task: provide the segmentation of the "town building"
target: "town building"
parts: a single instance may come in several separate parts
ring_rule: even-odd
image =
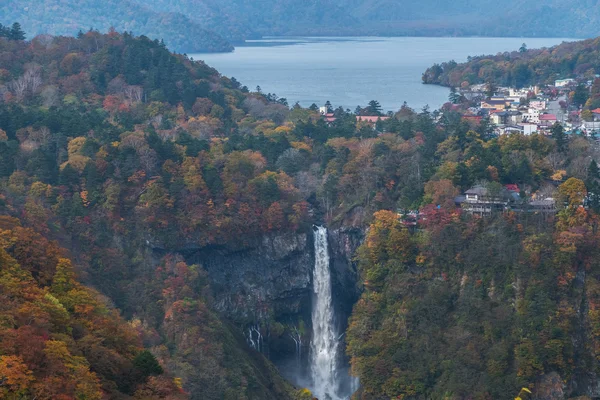
[[[540,121],[539,124],[542,127],[551,127],[557,122],[557,118],[556,115],[552,114],[541,114],[539,118]]]
[[[389,119],[391,117],[385,116],[356,116],[357,123],[358,122],[368,122],[374,124],[378,122],[379,121],[384,121]]]
[[[507,99],[489,99],[491,100],[482,101],[480,107],[481,109],[492,110],[502,111],[506,109],[506,108],[510,106],[511,102],[506,100]]]
[[[464,195],[456,199],[455,202],[460,203],[463,209],[467,212],[476,215],[484,216],[489,215],[495,212],[501,212],[510,209],[510,205],[518,203],[520,200],[519,193],[514,190],[510,190],[505,186],[496,192],[492,192],[486,187],[482,185],[477,185],[466,191]]]
[[[523,114],[522,122],[524,122],[534,124],[539,124],[540,120],[541,110],[530,108],[527,112]]]
[[[529,103],[529,108],[533,110],[540,111],[544,111],[547,107],[547,102],[542,100],[531,100]]]
[[[575,81],[574,79],[561,79],[555,81],[555,87],[559,88],[568,86],[576,82]]]

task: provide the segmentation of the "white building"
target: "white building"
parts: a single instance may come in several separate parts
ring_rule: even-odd
[[[525,135],[530,135],[538,131],[538,127],[536,124],[532,124],[522,123],[524,124],[519,124],[520,127],[522,127],[522,133]]]
[[[542,111],[546,109],[547,105],[546,101],[538,100],[531,100],[529,104],[529,106],[530,108],[535,110]]]
[[[527,113],[524,113],[523,116],[522,121],[528,123],[532,124],[536,124],[536,125],[540,123],[540,118],[541,110],[530,108]]]
[[[575,80],[573,79],[562,79],[560,80],[556,80],[555,83],[555,87],[564,87],[569,85],[575,82]]]
[[[509,91],[509,97],[512,98],[519,99],[523,98],[527,98],[527,97],[529,90],[525,89],[518,89],[510,88]]]

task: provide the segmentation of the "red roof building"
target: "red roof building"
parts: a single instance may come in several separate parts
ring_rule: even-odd
[[[324,115],[324,119],[327,123],[331,123],[336,121],[337,119],[334,115],[333,113],[328,113]]]
[[[358,122],[366,122],[375,123],[379,120],[384,121],[390,118],[386,116],[356,116],[357,123]]]
[[[385,121],[386,119],[390,119],[390,117],[385,117],[366,115],[357,115],[356,118],[356,122],[370,122],[374,124],[375,123],[379,120]]]

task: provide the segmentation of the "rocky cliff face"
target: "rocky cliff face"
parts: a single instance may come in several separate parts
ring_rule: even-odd
[[[330,263],[332,274],[333,296],[335,300],[336,314],[339,318],[341,326],[340,332],[345,331],[346,326],[346,322],[352,310],[354,304],[360,295],[360,289],[357,285],[358,279],[358,273],[353,259],[357,249],[363,242],[365,235],[365,230],[358,227],[349,227],[343,226],[329,231]]]
[[[279,233],[254,239],[252,243],[242,248],[213,247],[184,252],[189,264],[201,264],[209,274],[216,309],[241,329],[251,345],[261,351],[285,370],[290,370],[290,364],[306,364],[297,360],[306,357],[309,346],[312,303],[312,271],[314,267],[314,242],[312,229],[301,233]],[[333,293],[340,333],[344,332],[353,306],[359,295],[356,269],[352,257],[364,238],[364,230],[354,226],[342,226],[328,230],[332,273]],[[300,348],[296,340],[301,340]],[[299,376],[303,372],[293,372]]]
[[[252,245],[241,250],[232,250],[224,248],[209,248],[197,251],[187,257],[189,262],[202,264],[211,277],[216,309],[237,323],[255,323],[272,319],[277,320],[289,314],[299,314],[310,307],[311,272],[314,259],[312,248],[312,236],[306,233],[285,233],[266,236],[256,240]]]
[[[312,286],[312,270],[314,265],[313,232],[283,233],[261,237],[245,249],[209,248],[189,252],[186,258],[188,262],[202,264],[209,274],[212,282],[216,308],[232,320],[239,323],[255,323],[271,319],[278,320],[291,315],[310,315]],[[357,276],[356,269],[352,261],[354,253],[364,238],[364,233],[360,228],[341,228],[329,230],[329,239],[334,291],[334,297],[344,310],[350,310],[358,295],[356,284]]]

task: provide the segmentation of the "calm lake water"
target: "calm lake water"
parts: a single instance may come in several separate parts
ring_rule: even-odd
[[[354,110],[358,105],[365,106],[372,99],[378,100],[386,110],[398,110],[405,100],[412,108],[419,109],[427,105],[434,109],[439,107],[448,100],[448,89],[421,83],[421,74],[432,64],[452,60],[459,62],[466,61],[468,56],[487,54],[516,50],[525,42],[529,48],[548,47],[570,39],[548,38],[431,38],[413,37],[379,38],[294,38],[285,37],[251,41],[243,47],[237,47],[234,53],[212,54],[190,54],[195,59],[201,59],[227,76],[233,77],[253,90],[258,84],[265,93],[275,93],[279,96],[287,98],[290,105],[297,102],[306,107],[314,103],[321,106],[328,100],[336,107],[340,106]]]

